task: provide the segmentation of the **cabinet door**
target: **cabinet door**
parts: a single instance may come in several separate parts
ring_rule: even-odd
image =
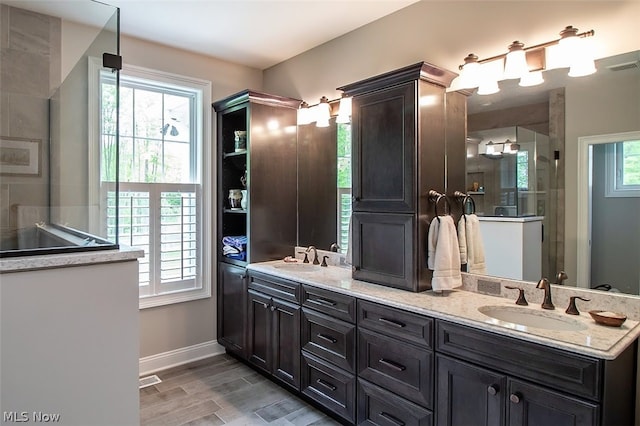
[[[245,324],[246,312],[246,272],[244,268],[231,265],[224,263],[218,263],[219,270],[218,293],[217,305],[218,313],[218,321],[217,326],[218,342],[228,350],[242,357],[245,356],[245,348],[246,328]]]
[[[388,286],[409,290],[413,290],[416,283],[416,274],[413,261],[415,256],[414,216],[409,214],[367,213],[354,212],[352,217],[353,233],[353,265],[355,269],[353,273],[354,279],[382,284]],[[422,263],[426,264],[426,260]]]
[[[444,426],[467,426],[471,425],[498,426],[504,425],[504,406],[506,386],[506,377],[502,375],[459,361],[444,356],[436,355],[437,383],[437,407],[436,412],[437,420],[436,424]],[[547,426],[556,425],[553,423],[547,423]]]
[[[266,371],[271,371],[272,360],[271,345],[271,298],[258,292],[252,290],[248,290],[248,302],[247,329],[248,333],[247,344],[247,355],[250,362]]]
[[[300,389],[300,327],[301,307],[278,299],[272,299],[270,308],[272,325],[272,331],[271,346],[273,363],[272,364],[272,374],[276,377],[298,390]]]
[[[509,400],[507,404],[507,425],[512,426],[572,426],[576,425],[587,426],[599,424],[599,405],[588,402],[537,386],[515,380],[510,379],[508,384],[509,388]]]
[[[415,82],[354,97],[352,117],[353,147],[352,159],[354,173],[352,177],[354,202],[353,211],[412,212],[415,206],[415,195],[414,186],[415,178],[416,124],[416,91]]]

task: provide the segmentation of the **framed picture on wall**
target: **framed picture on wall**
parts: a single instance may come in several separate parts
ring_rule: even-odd
[[[0,175],[7,176],[40,176],[41,170],[41,139],[30,139],[0,136]]]

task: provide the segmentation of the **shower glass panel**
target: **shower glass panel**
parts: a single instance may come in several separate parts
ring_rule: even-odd
[[[0,86],[0,257],[4,257],[112,249],[117,248],[117,224],[110,224],[111,233],[107,234],[109,210],[117,199],[107,201],[106,192],[118,187],[117,159],[118,145],[118,84],[109,99],[100,99],[99,72],[104,72],[103,53],[119,56],[119,8],[89,0],[73,2],[29,2],[0,0],[0,20],[4,29],[0,44],[2,57]],[[102,126],[110,126],[109,144],[102,143]],[[108,182],[104,182],[100,169],[109,169]],[[103,111],[110,112],[106,120],[102,118]],[[113,73],[118,83],[118,71],[107,70]]]
[[[549,140],[548,136],[523,127],[509,127],[475,132],[469,135],[467,145],[467,176],[466,183],[468,192],[474,200],[477,214],[488,216],[512,216],[516,217],[545,215],[546,196],[548,187]]]

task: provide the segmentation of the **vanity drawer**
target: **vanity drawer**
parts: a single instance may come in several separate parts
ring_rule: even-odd
[[[356,322],[356,298],[327,290],[303,284],[302,305],[304,306],[352,323]]]
[[[392,425],[421,426],[431,426],[433,423],[433,416],[432,412],[364,380],[359,379],[357,395],[358,401],[358,425]]]
[[[360,300],[358,300],[358,326],[367,328],[374,331],[418,345],[428,348],[432,348],[433,344],[433,319],[420,315],[398,309]]]
[[[253,289],[267,295],[287,301],[299,304],[300,302],[301,285],[298,283],[253,271],[249,271],[249,279],[248,288]]]
[[[355,372],[355,367],[356,329],[355,325],[316,312],[310,309],[303,308],[301,337],[302,349],[323,359],[332,363],[341,368],[353,373]]]
[[[396,394],[427,408],[432,408],[434,379],[434,356],[432,351],[419,347],[385,336],[362,329],[358,329],[358,376],[382,387]]]
[[[560,390],[593,399],[600,398],[602,384],[600,379],[602,370],[602,361],[540,345],[438,320],[436,350],[475,363],[484,367],[490,368]]]
[[[302,393],[351,423],[355,422],[356,410],[356,379],[354,375],[332,366],[324,361],[318,358],[303,352],[302,363]]]

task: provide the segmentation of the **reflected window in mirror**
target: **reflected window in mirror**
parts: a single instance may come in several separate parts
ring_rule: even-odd
[[[337,124],[337,176],[338,210],[337,214],[338,220],[338,231],[337,240],[341,253],[346,253],[349,243],[349,226],[352,210],[351,181],[351,123],[341,124]]]
[[[606,149],[606,197],[640,197],[640,140],[634,140],[615,143],[607,144]]]

